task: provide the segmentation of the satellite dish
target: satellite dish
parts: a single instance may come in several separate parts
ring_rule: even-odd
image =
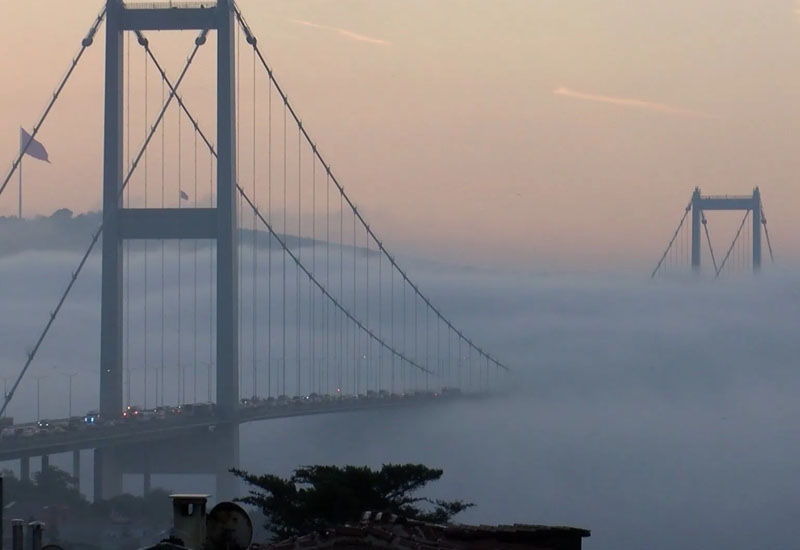
[[[210,512],[207,517],[207,546],[211,548],[225,548],[231,550],[245,550],[250,546],[253,536],[253,526],[250,517],[242,507],[235,503],[226,501],[218,503]]]

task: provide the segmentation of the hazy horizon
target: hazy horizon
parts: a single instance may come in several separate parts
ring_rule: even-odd
[[[794,180],[799,164],[790,139],[800,128],[800,114],[794,106],[800,79],[792,76],[800,54],[800,26],[793,2],[708,1],[569,3],[506,1],[495,3],[441,1],[436,3],[352,0],[345,2],[266,3],[243,0],[239,3],[290,98],[352,197],[388,244],[445,259],[470,257],[473,263],[513,262],[518,267],[535,264],[585,270],[621,265],[644,270],[659,256],[695,186],[713,194],[746,194],[760,185],[777,254],[793,262],[800,249],[791,237],[799,228],[792,208],[800,199]],[[53,165],[25,159],[26,214],[46,214],[63,205],[80,212],[99,207],[103,35],[101,31],[39,136],[50,152]],[[0,148],[10,161],[17,148],[18,126],[30,128],[96,12],[98,1],[87,0],[53,5],[43,0],[9,3],[0,34],[8,52],[5,69],[16,76],[0,92]],[[183,96],[213,136],[212,37],[184,83]],[[173,77],[189,51],[193,36],[149,33],[153,48]],[[132,142],[139,143],[142,132],[143,53],[133,41],[131,50]],[[709,216],[715,238],[730,239],[737,223],[733,214]],[[0,200],[0,213],[16,211],[16,181]],[[161,96],[154,69],[150,71],[151,114]],[[251,53],[244,48],[240,63],[243,83],[251,76]],[[245,89],[241,100],[243,112],[252,108]],[[242,166],[252,153],[243,144]],[[82,139],[71,137],[77,127]]]

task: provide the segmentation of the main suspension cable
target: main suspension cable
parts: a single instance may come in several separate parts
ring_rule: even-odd
[[[101,234],[106,221],[105,217],[107,213],[103,213],[103,221],[93,235],[92,239],[77,268],[73,273],[53,312],[51,312],[48,320],[31,351],[27,353],[27,359],[21,371],[12,387],[5,397],[0,413],[0,417],[4,414],[18,387],[36,355],[81,272]],[[126,176],[123,180],[118,191],[118,199],[122,196],[145,151],[162,120],[167,109],[176,93],[172,92],[166,101],[132,163]],[[204,37],[208,31],[202,31],[200,36],[203,38],[202,42],[198,39],[175,84],[175,90],[179,87],[195,57],[200,45],[205,42]]]
[[[300,262],[297,256],[287,245],[284,239],[276,233],[272,227],[258,210],[241,186],[237,184],[236,189],[248,206],[256,211],[257,216],[261,222],[268,230],[271,235],[295,264],[306,276],[340,311],[345,316],[355,325],[379,344],[383,346],[395,356],[406,363],[424,372],[428,372],[427,369],[394,348],[378,337],[372,330],[368,328],[362,323],[329,292],[324,285],[320,283],[316,277]]]
[[[702,219],[702,223],[707,241],[708,246],[714,269],[716,274],[718,269],[712,244],[710,237],[708,226],[704,211],[701,210]]]
[[[106,7],[104,1],[104,5],[94,20],[89,30],[81,42],[81,46],[78,52],[72,59],[68,69],[48,101],[43,112],[34,126],[27,141],[21,145],[18,155],[13,162],[9,171],[0,186],[0,196],[2,194],[19,166],[23,157],[34,140],[50,112],[57,101],[87,48],[93,44],[94,37],[106,14]]]
[[[735,236],[723,260],[715,274],[715,278],[718,278],[722,270],[725,266],[728,259],[740,235],[742,229],[744,225],[750,214],[749,209],[745,214],[738,228]]]
[[[692,206],[690,201],[685,208],[685,210],[681,219],[667,246],[659,260],[656,266],[652,272],[650,278],[653,279],[661,267],[671,249],[673,244],[679,233]]]
[[[774,259],[773,250],[771,243],[767,226],[767,220],[765,212],[763,207],[763,203],[760,203],[761,213],[761,222],[763,226],[766,239],[768,245],[768,249],[770,256],[771,263],[774,263]]]
[[[379,344],[391,352],[396,357],[402,360],[406,363],[418,369],[431,374],[435,374],[413,361],[402,353],[389,346],[383,339],[378,337],[372,330],[369,330],[333,297],[330,293],[311,273],[304,265],[300,264],[298,258],[290,250],[283,239],[276,233],[244,191],[237,183],[237,189],[244,200],[251,208],[255,209],[255,213],[257,217],[267,228],[272,236],[285,252],[299,267],[310,279],[312,283],[320,289],[324,296],[331,300],[340,312],[354,323]],[[158,69],[170,90],[170,99],[174,97],[194,126],[201,139],[206,145],[213,156],[217,156],[216,150],[200,128],[177,93],[178,84],[172,85],[163,70]],[[160,66],[151,51],[151,58],[160,68]],[[332,178],[332,174],[327,170],[327,176]],[[341,200],[347,200],[345,196],[341,196]],[[340,245],[340,252],[343,252],[343,247]],[[284,107],[289,107],[286,102]],[[374,240],[375,236],[370,232]],[[406,278],[404,282],[410,282]],[[501,364],[497,366],[504,368]],[[428,306],[433,307],[429,302]],[[306,132],[304,131],[301,126],[301,131]],[[342,262],[339,263],[341,268]],[[424,297],[419,297],[424,300]]]
[[[358,219],[377,243],[380,251],[386,255],[391,264],[401,276],[420,297],[454,332],[470,346],[474,348],[480,355],[489,357],[491,361],[504,370],[509,371],[508,367],[502,364],[476,344],[452,324],[441,312],[419,289],[411,280],[407,274],[400,266],[396,260],[388,251],[377,237],[344,190],[343,186],[338,181],[331,171],[331,166],[327,164],[292,106],[288,101],[288,97],[284,92],[275,78],[272,70],[258,47],[256,38],[245,21],[240,9],[234,1],[233,7],[238,21],[246,37],[247,42],[253,47],[263,67],[267,72],[269,79],[275,87],[277,91],[284,101],[285,107],[292,116],[307,142],[311,146],[313,153],[326,168],[326,171],[330,174],[331,180],[337,187],[341,195]]]

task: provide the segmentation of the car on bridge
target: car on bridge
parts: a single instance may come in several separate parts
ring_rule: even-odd
[[[141,411],[139,407],[135,406],[128,405],[122,413],[122,418],[126,420],[134,420],[139,418],[141,414]]]
[[[102,418],[100,412],[97,410],[90,410],[84,417],[84,424],[91,426],[96,426],[102,424]]]

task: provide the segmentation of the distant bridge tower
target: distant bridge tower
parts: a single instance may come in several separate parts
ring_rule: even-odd
[[[752,268],[754,272],[759,272],[761,265],[761,238],[762,210],[760,192],[758,186],[753,191],[752,196],[702,196],[699,188],[696,187],[692,195],[691,206],[692,217],[691,226],[691,264],[694,271],[699,272],[701,267],[701,224],[703,212],[707,210],[723,210],[750,211],[752,220]]]
[[[239,434],[238,425],[233,421],[238,400],[238,276],[235,258],[237,221],[234,196],[236,178],[234,24],[235,20],[232,0],[219,0],[215,3],[175,5],[146,4],[125,6],[122,0],[107,0],[105,82],[103,195],[104,227],[102,271],[100,412],[112,418],[120,415],[123,408],[123,270],[122,243],[128,239],[214,239],[217,246],[216,281],[216,322],[217,409],[223,422],[214,431],[215,444],[205,452],[215,455],[217,479],[217,498],[232,496],[234,482],[230,475],[220,475],[238,464]],[[123,167],[123,86],[124,31],[217,30],[217,208],[159,209],[155,208],[137,209],[122,207]],[[95,498],[105,498],[122,492],[123,451],[115,447],[95,450]]]

